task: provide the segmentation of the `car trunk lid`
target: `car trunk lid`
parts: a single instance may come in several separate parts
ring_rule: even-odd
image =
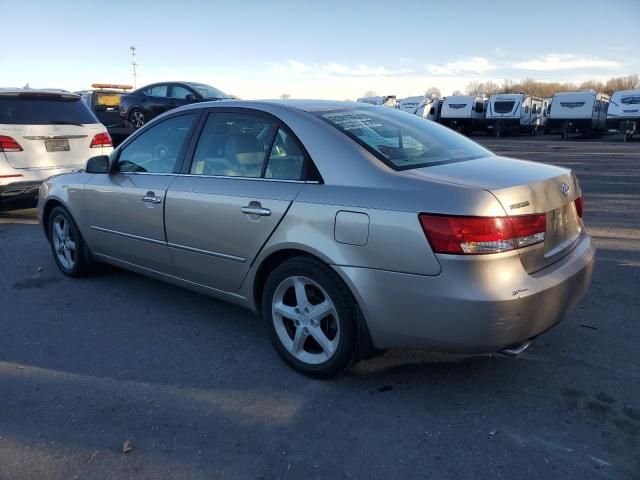
[[[468,161],[458,162],[405,171],[409,175],[426,177],[442,181],[480,188],[490,192],[500,203],[507,215],[546,214],[546,229],[544,242],[519,250],[522,263],[527,272],[532,273],[545,267],[560,259],[569,252],[577,242],[582,228],[582,222],[577,213],[575,201],[581,195],[580,187],[574,174],[569,170],[549,165],[494,156]]]

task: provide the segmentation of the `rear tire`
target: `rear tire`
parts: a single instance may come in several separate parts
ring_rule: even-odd
[[[65,208],[61,207],[55,207],[50,214],[48,224],[49,241],[55,262],[62,273],[71,277],[80,277],[89,273],[91,265],[91,256],[79,230],[74,220]]]
[[[133,128],[137,130],[143,126],[146,122],[146,116],[144,112],[140,109],[134,107],[129,114],[129,121]]]
[[[357,346],[357,310],[353,297],[342,280],[330,267],[315,259],[304,257],[296,257],[286,261],[273,270],[266,280],[262,297],[262,315],[265,320],[270,339],[276,351],[293,368],[306,375],[318,378],[327,378],[335,376],[349,367],[355,361]]]

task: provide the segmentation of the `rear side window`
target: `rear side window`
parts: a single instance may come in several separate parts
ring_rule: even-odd
[[[69,124],[95,124],[100,122],[79,97],[31,96],[0,96],[0,124],[42,125]]]
[[[513,101],[497,101],[495,102],[494,103],[494,112],[497,113],[510,113],[512,110],[514,106],[515,102]]]
[[[146,93],[151,96],[158,97],[165,97],[167,96],[168,86],[166,85],[156,85],[145,90],[145,94]]]
[[[283,129],[279,129],[274,140],[265,172],[265,177],[284,180],[300,180],[302,177],[304,162],[304,154],[300,146],[293,136],[288,134]]]
[[[262,177],[266,158],[272,145],[277,126],[273,121],[256,116],[238,113],[217,113],[210,114],[200,136],[191,167],[191,174],[256,178]]]
[[[364,147],[389,166],[397,170],[416,168],[468,160],[492,155],[492,153],[469,139],[433,122],[389,108],[370,107],[372,108],[350,108],[330,111],[318,112],[317,115]]]

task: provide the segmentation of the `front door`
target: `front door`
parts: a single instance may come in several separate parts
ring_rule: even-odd
[[[188,140],[197,114],[193,113],[169,118],[143,131],[120,149],[110,174],[96,174],[85,185],[85,210],[89,227],[87,235],[94,254],[164,273],[173,274],[164,229],[164,206],[167,191],[180,168]]]
[[[180,175],[170,186],[165,205],[167,239],[172,260],[178,276],[187,280],[223,291],[235,291],[239,288],[253,261],[286,212],[303,185],[302,177],[305,158],[299,145],[289,132],[272,119],[249,114],[220,111],[209,115],[198,141],[188,174]]]

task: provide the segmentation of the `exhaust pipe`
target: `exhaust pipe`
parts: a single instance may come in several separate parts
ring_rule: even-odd
[[[515,357],[519,355],[531,345],[532,340],[528,340],[499,351],[498,353],[511,357]]]

